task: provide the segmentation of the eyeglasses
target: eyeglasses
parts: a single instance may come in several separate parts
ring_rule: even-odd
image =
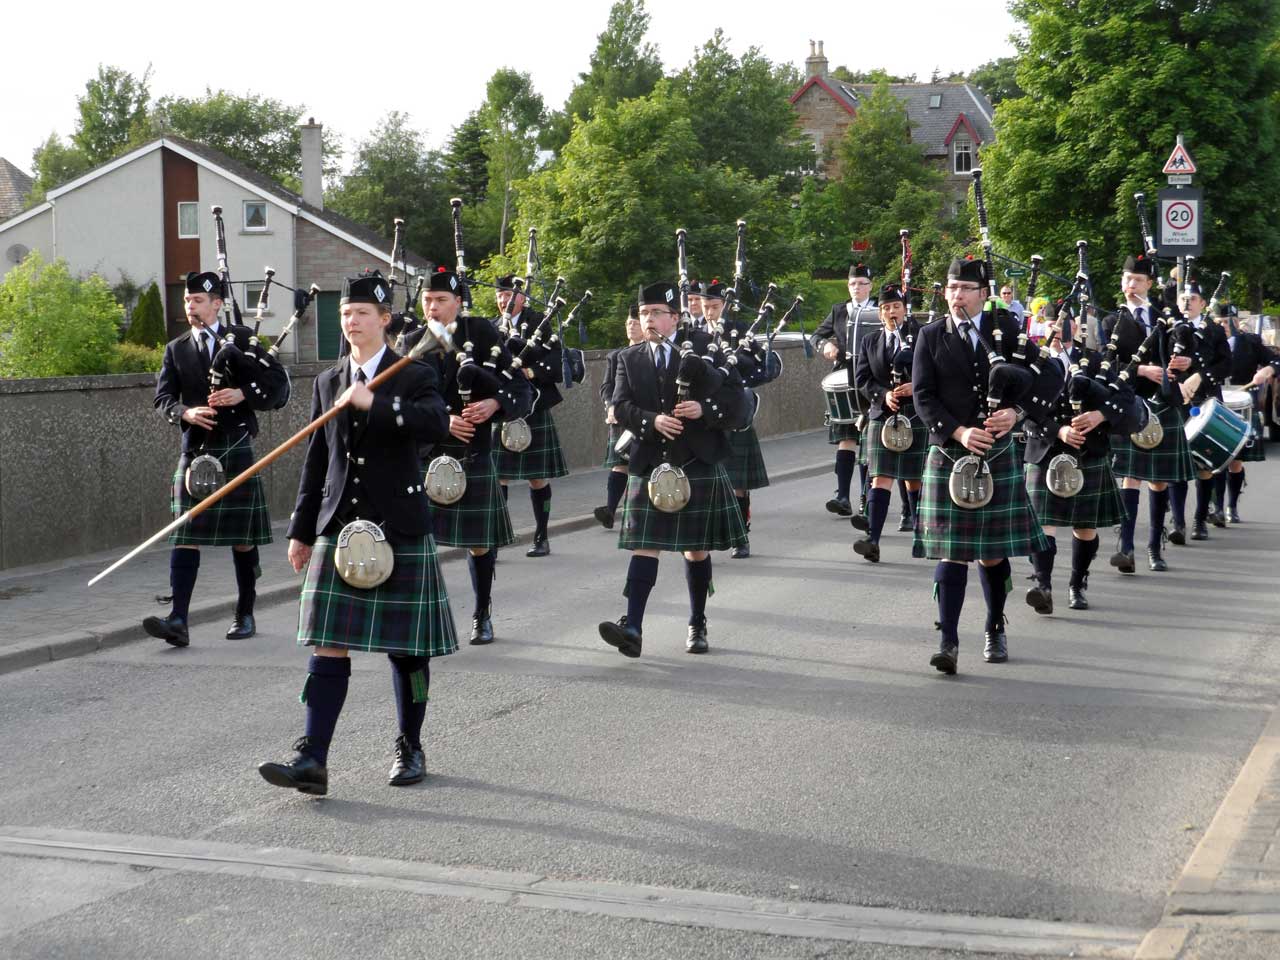
[[[948,283],[944,289],[948,292],[976,292],[982,290],[981,286],[974,284],[966,284]]]
[[[1006,289],[1000,292],[1001,296],[1012,296],[1013,291]]]
[[[642,309],[638,312],[641,319],[652,318],[673,314],[673,312],[664,308],[660,308],[655,310],[648,310]]]

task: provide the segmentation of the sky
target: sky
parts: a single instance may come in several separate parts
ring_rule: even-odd
[[[51,0],[32,9],[49,30],[6,48],[0,64],[0,156],[31,173],[31,152],[53,132],[67,138],[75,129],[77,97],[102,62],[142,75],[151,64],[151,95],[201,96],[207,87],[241,94],[253,92],[303,107],[350,151],[391,110],[406,112],[431,146],[443,146],[453,127],[484,100],[486,80],[501,66],[527,72],[549,108],[560,108],[587,61],[608,18],[609,0],[532,5],[514,0],[475,0],[460,7],[467,19],[431,13],[436,5],[391,0],[364,8],[327,1],[256,3],[231,0],[205,8],[123,0],[100,22],[86,23],[85,4]],[[955,3],[938,0],[855,1],[794,8],[755,0],[645,0],[651,19],[649,35],[669,71],[683,66],[717,26],[723,29],[735,54],[755,45],[771,60],[802,66],[812,40],[823,40],[829,64],[929,78],[934,69],[964,71],[1014,51],[1009,38],[1019,27],[1006,10],[1007,0],[969,0],[960,19]],[[353,9],[365,9],[366,22],[353,15]],[[199,23],[177,15],[190,10]]]

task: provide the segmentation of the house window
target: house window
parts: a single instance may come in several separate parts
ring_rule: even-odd
[[[942,94],[931,94],[929,98],[929,109],[939,109],[941,105]]]
[[[256,310],[264,287],[264,282],[247,282],[245,286],[244,302],[243,307],[244,311]],[[270,314],[269,306],[265,314]]]
[[[267,215],[267,204],[263,201],[245,201],[243,205],[244,215],[244,230],[249,231],[264,231],[268,228]]]
[[[973,168],[972,143],[966,139],[957,139],[953,141],[954,174],[969,174]]]
[[[177,206],[178,210],[178,237],[182,239],[199,238],[198,210],[198,202],[179,202]]]

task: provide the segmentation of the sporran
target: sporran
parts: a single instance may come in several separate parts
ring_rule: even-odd
[[[894,414],[883,425],[881,431],[881,441],[886,448],[895,453],[902,453],[911,448],[914,438],[910,419],[901,414]]]
[[[345,525],[337,536],[334,557],[335,568],[340,578],[349,585],[358,589],[373,589],[388,580],[394,568],[394,550],[377,524],[367,520],[355,520]]]
[[[528,449],[532,441],[532,432],[526,421],[520,418],[503,422],[500,432],[500,441],[504,448],[514,453],[520,453]]]
[[[429,466],[426,474],[425,487],[428,497],[435,503],[445,506],[453,505],[464,496],[467,484],[465,470],[458,459],[445,455],[434,457]]]
[[[647,492],[655,508],[665,513],[676,513],[683,509],[689,502],[691,495],[690,482],[684,470],[669,463],[663,463],[653,470],[647,484]]]
[[[1045,473],[1046,485],[1051,494],[1063,498],[1073,497],[1082,491],[1085,483],[1085,477],[1077,459],[1072,455],[1063,453],[1052,457]]]
[[[989,504],[994,495],[994,487],[990,467],[984,458],[973,454],[969,454],[956,460],[953,465],[948,484],[949,493],[953,502],[962,509],[978,509]]]
[[[185,473],[184,482],[187,492],[196,500],[202,500],[217,491],[225,482],[225,470],[221,462],[214,455],[202,454],[191,461]]]

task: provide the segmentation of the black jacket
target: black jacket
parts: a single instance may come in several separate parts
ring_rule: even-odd
[[[333,535],[346,522],[359,518],[381,523],[404,536],[421,536],[430,531],[430,505],[423,486],[419,447],[447,437],[450,416],[438,389],[438,377],[432,365],[412,362],[373,392],[373,405],[368,412],[349,409],[335,416],[310,437],[287,537],[311,546],[319,534]],[[314,422],[351,383],[350,358],[345,358],[316,377],[310,416]],[[378,365],[379,374],[394,363],[399,356],[388,347]]]
[[[1128,306],[1123,305],[1103,318],[1101,345],[1106,346],[1115,337],[1117,374],[1129,365],[1135,353],[1148,336],[1146,329],[1134,317]],[[1171,404],[1185,406],[1176,380],[1165,377],[1164,382],[1159,384],[1135,373],[1131,381],[1138,396],[1150,401],[1158,397]],[[1158,303],[1148,303],[1148,318],[1155,318],[1155,329],[1161,330],[1153,348],[1142,362],[1166,368],[1172,353],[1171,334],[1157,322],[1163,306]]]
[[[1191,373],[1201,373],[1201,382],[1191,402],[1196,403],[1210,398],[1221,400],[1221,388],[1228,380],[1231,372],[1232,354],[1227,335],[1224,329],[1206,316],[1203,328],[1196,331],[1195,337],[1197,345]]]
[[[1083,447],[1079,450],[1064,443],[1057,436],[1060,427],[1070,423],[1076,414],[1067,389],[1063,389],[1052,406],[1051,418],[1040,422],[1029,419],[1025,426],[1026,437],[1025,462],[1037,464],[1044,462],[1046,458],[1060,453],[1083,454],[1087,456],[1110,456],[1110,438],[1114,430],[1134,431],[1140,422],[1140,414],[1136,406],[1140,402],[1130,385],[1122,385],[1115,391],[1110,392],[1108,402],[1099,405],[1087,404],[1082,407],[1082,412],[1096,410],[1104,415],[1104,421],[1086,435]],[[1045,358],[1041,364],[1053,365],[1066,384],[1068,369],[1087,355],[1090,359],[1090,371],[1096,373],[1102,361],[1102,354],[1073,345],[1066,363],[1060,358]]]
[[[885,405],[885,398],[893,388],[893,357],[887,353],[886,345],[889,334],[883,329],[879,329],[871,336],[863,340],[857,356],[854,381],[857,388],[869,402],[868,416],[872,421],[884,420],[890,412]],[[899,335],[905,345],[906,337],[918,338],[918,324],[908,318],[899,328]],[[912,398],[905,398],[903,412],[909,414],[913,405]]]
[[[628,457],[631,474],[644,476],[664,461],[679,466],[694,458],[708,464],[720,463],[730,455],[727,425],[737,423],[743,412],[744,392],[740,384],[727,380],[709,397],[691,396],[702,403],[703,416],[695,420],[683,420],[684,430],[675,440],[668,440],[656,431],[654,424],[658,413],[670,413],[676,401],[676,376],[680,361],[679,353],[673,348],[669,367],[660,388],[650,344],[642,343],[619,350],[615,388],[612,398],[618,423],[637,437]],[[709,337],[701,332],[685,336],[701,355],[705,352]]]
[[[1234,346],[1231,350],[1230,383],[1238,387],[1245,387],[1262,367],[1270,365],[1280,374],[1280,357],[1270,351],[1258,335],[1242,331],[1236,335]]]
[[[259,389],[251,389],[248,383],[239,383],[233,374],[225,383],[243,390],[247,398],[237,406],[217,408],[216,425],[214,432],[192,425],[181,419],[187,408],[208,405],[210,363],[197,344],[198,332],[193,330],[169,342],[165,348],[161,369],[158,374],[154,405],[170,424],[179,426],[182,432],[182,451],[187,452],[196,449],[215,432],[234,439],[243,435],[256,436],[259,428],[255,410],[279,409],[287,398],[289,385],[284,369],[275,358],[270,358],[270,366],[264,369],[262,379],[254,381]],[[233,330],[247,338],[251,330],[237,325]],[[226,326],[219,326],[218,335],[225,338]]]
[[[835,343],[839,351],[835,364],[836,368],[852,366],[853,357],[849,351],[848,337],[852,329],[849,313],[849,302],[844,302],[834,306],[810,338],[814,349],[820,353],[824,344],[829,340]],[[880,328],[878,308],[873,298],[861,311],[860,316],[856,310],[854,320],[860,328]]]
[[[531,412],[540,412],[552,409],[562,401],[559,385],[562,379],[563,349],[558,340],[550,349],[546,349],[550,336],[556,332],[552,329],[544,332],[541,342],[544,346],[536,350],[530,349],[526,369],[532,373],[530,381],[534,394]],[[514,318],[515,329],[504,339],[504,343],[513,356],[519,353],[533,336],[544,316],[541,312],[526,309]],[[499,329],[499,318],[493,321],[495,329]]]

